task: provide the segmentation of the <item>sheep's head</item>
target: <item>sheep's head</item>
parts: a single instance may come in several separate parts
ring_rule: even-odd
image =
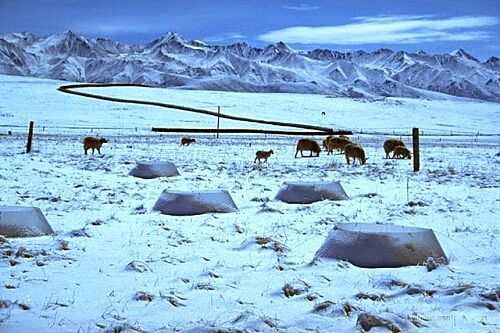
[[[274,154],[274,152],[275,151],[271,150],[269,152],[270,155]]]
[[[99,141],[101,144],[109,142],[104,138],[101,138]]]
[[[366,158],[364,150],[361,149],[359,152],[359,156],[360,155],[359,157],[362,165],[363,163],[363,165],[367,162],[365,161],[369,158]]]

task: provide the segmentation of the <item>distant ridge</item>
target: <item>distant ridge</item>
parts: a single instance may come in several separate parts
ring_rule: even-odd
[[[462,49],[445,54],[432,55],[422,51],[411,53],[381,48],[372,52],[359,51],[346,53],[325,49],[319,49],[303,52],[294,50],[284,43],[271,44],[264,48],[255,48],[243,42],[225,46],[209,45],[201,41],[191,40],[171,31],[144,45],[129,45],[106,39],[91,39],[69,31],[45,37],[38,37],[28,32],[16,33],[0,36],[0,73],[6,74],[55,79],[77,82],[106,83],[131,83],[162,87],[180,87],[188,89],[258,92],[282,92],[323,94],[356,98],[393,96],[419,98],[430,98],[437,93],[500,102],[500,59],[494,56],[483,63]]]

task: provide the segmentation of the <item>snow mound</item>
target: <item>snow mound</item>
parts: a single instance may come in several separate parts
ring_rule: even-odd
[[[288,203],[301,204],[307,204],[324,200],[345,200],[350,199],[339,182],[285,182],[274,199]]]
[[[356,266],[369,268],[398,267],[423,264],[430,257],[440,261],[447,262],[446,256],[432,230],[424,228],[408,227],[396,225],[387,225],[360,223],[344,223],[336,226],[329,234],[326,240],[316,254],[314,258],[323,258],[345,260]]]
[[[139,161],[136,165],[129,173],[129,175],[145,179],[151,179],[161,177],[167,177],[178,176],[179,173],[176,167],[173,163],[166,161]]]
[[[0,234],[9,237],[33,237],[51,234],[55,233],[39,208],[35,207],[11,206],[0,206]]]
[[[225,190],[211,190],[192,192],[176,191],[164,190],[155,204],[153,210],[163,213],[161,214],[182,216],[187,215],[196,215],[208,213],[225,213],[234,212],[238,210],[234,202],[229,193]]]

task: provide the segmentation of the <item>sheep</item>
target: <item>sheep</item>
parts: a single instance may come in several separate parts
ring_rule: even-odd
[[[193,143],[197,141],[193,138],[183,137],[181,140],[181,145],[191,145],[189,144]]]
[[[328,135],[322,142],[322,146],[326,151],[328,148],[327,144],[330,139],[331,138],[336,136],[333,135]]]
[[[295,158],[297,158],[297,155],[300,150],[301,156],[302,158],[303,156],[303,151],[306,150],[310,151],[310,155],[308,156],[312,157],[313,152],[316,153],[316,157],[319,157],[319,153],[321,152],[321,148],[317,142],[311,139],[308,139],[304,138],[299,140],[297,144]]]
[[[388,139],[384,142],[383,147],[386,154],[386,158],[390,158],[390,157],[389,153],[393,151],[395,147],[399,146],[403,146],[404,147],[405,145],[403,141],[396,139]],[[394,158],[394,153],[393,156],[392,158]]]
[[[88,149],[92,149],[92,153],[93,155],[96,148],[98,152],[101,156],[100,148],[102,147],[103,143],[107,143],[108,142],[105,138],[85,137],[83,143],[83,147],[85,154],[86,155],[87,155],[87,151]]]
[[[256,152],[256,156],[254,162],[255,163],[258,159],[259,163],[261,163],[261,159],[264,159],[264,162],[267,162],[267,159],[273,154],[274,154],[273,150],[268,150],[270,151],[258,151]]]
[[[347,144],[352,143],[350,140],[342,137],[331,137],[327,142],[328,155],[332,154],[333,150],[336,149],[340,150],[341,154],[344,150],[344,148]]]
[[[352,143],[349,143],[351,144],[347,144],[344,148],[344,151],[347,163],[348,164],[350,164],[350,159],[352,156],[353,160],[353,164],[355,164],[356,157],[358,159],[359,159],[361,164],[365,164],[367,159],[365,156],[365,153],[362,147],[356,144]]]
[[[394,148],[393,153],[393,158],[400,158],[404,159],[406,158],[411,159],[411,153],[409,149],[404,146],[398,146]]]

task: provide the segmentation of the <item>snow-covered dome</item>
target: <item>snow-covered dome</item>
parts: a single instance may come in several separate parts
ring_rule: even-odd
[[[145,179],[149,179],[161,177],[167,177],[178,176],[179,173],[176,167],[172,162],[166,161],[139,161],[136,165],[129,173],[129,175]]]
[[[0,234],[9,237],[32,237],[46,235],[55,233],[39,208],[35,207],[15,206],[0,206]]]
[[[447,258],[436,237],[431,229],[420,228],[386,224],[352,223],[338,224],[328,235],[326,240],[317,252],[314,258],[321,258],[345,260],[356,266],[369,268],[398,267],[423,264],[430,257],[439,262],[447,262]]]
[[[274,199],[289,203],[298,204],[307,204],[324,200],[345,200],[350,199],[339,182],[285,182]]]
[[[164,190],[155,204],[152,210],[161,212],[162,214],[183,216],[184,215],[196,215],[208,213],[225,213],[234,212],[238,210],[228,191],[224,190],[210,190],[189,192],[187,191],[178,191]]]

